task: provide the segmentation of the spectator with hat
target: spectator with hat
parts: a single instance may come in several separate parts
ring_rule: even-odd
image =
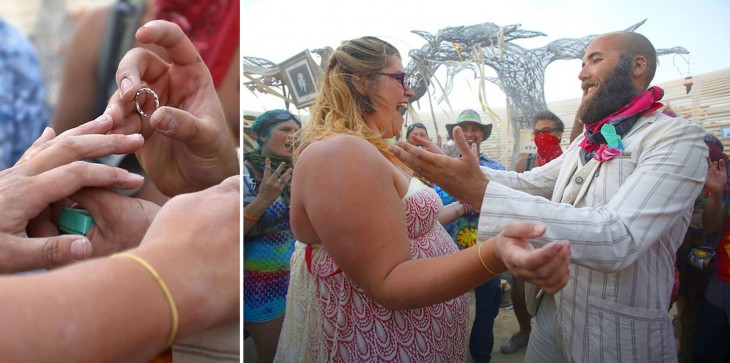
[[[502,293],[499,276],[496,276],[474,289],[476,310],[469,341],[469,350],[474,362],[490,362],[494,339],[493,330],[494,321],[499,311],[500,299]],[[456,123],[446,125],[449,138],[453,139],[452,131],[455,126],[460,126],[464,132],[465,137],[472,150],[476,149],[479,155],[479,165],[497,170],[507,170],[502,164],[479,152],[481,143],[488,139],[492,130],[492,124],[483,123],[477,111],[470,109],[465,109],[458,117]],[[447,231],[460,249],[468,248],[476,244],[476,239],[479,217],[479,213],[475,211],[465,203],[460,202],[436,185],[435,189],[441,199],[444,206],[453,203],[462,203],[464,207],[464,214],[444,226]]]

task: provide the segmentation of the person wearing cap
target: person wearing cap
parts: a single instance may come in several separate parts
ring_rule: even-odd
[[[723,196],[727,182],[727,174],[725,163],[729,157],[723,152],[724,148],[721,142],[712,133],[707,133],[703,139],[709,150],[708,163],[708,172],[703,191],[695,200],[689,227],[684,237],[682,244],[677,251],[676,270],[678,274],[678,278],[675,283],[673,298],[677,303],[677,315],[679,331],[678,337],[679,349],[679,362],[704,361],[706,360],[692,360],[692,348],[695,344],[697,328],[699,322],[701,309],[704,302],[704,292],[712,272],[693,267],[690,261],[691,250],[711,245],[716,245],[723,222]]]
[[[474,363],[490,362],[494,340],[493,329],[495,319],[499,311],[501,294],[500,277],[496,276],[474,289],[476,310],[469,341],[469,350]],[[476,242],[476,234],[478,226],[479,214],[464,203],[458,201],[436,185],[434,188],[441,198],[443,205],[460,204],[465,207],[459,209],[459,217],[443,226],[461,250],[473,246]],[[475,144],[478,151],[481,143],[489,138],[492,130],[492,124],[483,123],[480,116],[475,110],[467,109],[460,113],[455,123],[446,125],[449,138],[453,138],[452,131],[455,126],[460,126],[470,147]],[[483,153],[479,153],[479,165],[497,170],[507,170],[502,164],[488,157]]]
[[[259,362],[271,362],[275,354],[284,317],[286,296],[289,283],[290,259],[293,252],[295,239],[291,230],[289,219],[290,189],[289,182],[292,174],[293,134],[301,128],[301,121],[287,110],[277,109],[265,112],[257,117],[252,127],[256,134],[257,148],[244,154],[245,165],[243,177],[244,185],[244,327],[254,341]]]

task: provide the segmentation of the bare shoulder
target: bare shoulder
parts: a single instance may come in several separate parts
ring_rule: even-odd
[[[379,162],[383,162],[387,161],[374,146],[367,141],[359,137],[352,135],[335,135],[315,142],[307,146],[302,152],[298,160],[298,164],[303,165],[315,163],[342,164],[352,164],[361,165],[364,163]]]

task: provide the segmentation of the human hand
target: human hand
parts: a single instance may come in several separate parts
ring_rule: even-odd
[[[48,269],[92,257],[92,246],[88,239],[82,236],[70,235],[61,235],[44,238],[27,238],[7,233],[0,233],[0,274],[9,274],[38,269]]]
[[[429,138],[422,138],[414,134],[415,135],[412,135],[417,144],[417,145],[421,145],[426,151],[437,154],[444,154],[440,147],[435,145]]]
[[[166,62],[151,52],[142,48],[136,48],[129,51],[120,62],[116,77],[120,90],[110,100],[108,112],[115,120],[113,132],[120,133],[140,132],[145,137],[145,145],[137,154],[139,161],[158,189],[167,196],[201,190],[219,183],[226,177],[240,173],[233,136],[227,123],[209,71],[201,59],[192,43],[176,24],[157,20],[145,24],[136,33],[138,41],[143,44],[154,44],[162,47],[170,62]],[[149,87],[157,93],[161,107],[153,112],[149,120],[136,112],[135,94],[141,87]]]
[[[194,278],[185,279],[184,289],[188,291],[196,291],[197,304],[191,304],[200,310],[195,313],[204,315],[206,323],[212,325],[234,319],[238,316],[240,309],[239,295],[241,286],[239,279],[239,265],[241,256],[240,215],[240,175],[225,180],[220,184],[200,192],[181,195],[171,199],[162,207],[149,228],[138,250],[155,267],[173,263],[179,274],[186,274]],[[181,309],[181,331],[185,319]],[[175,287],[171,286],[172,292],[175,296]],[[182,331],[179,336],[185,335]]]
[[[706,180],[704,185],[705,191],[713,195],[722,195],[728,182],[727,177],[726,165],[725,160],[720,159],[718,162],[713,163],[708,156],[707,161],[707,167],[708,167]]]
[[[461,128],[457,126],[453,130],[454,141],[462,154],[462,158],[454,158],[420,149],[402,140],[390,147],[390,151],[421,176],[438,185],[448,193],[457,199],[465,201],[475,209],[480,211],[482,202],[488,181],[480,169],[477,156],[473,152],[474,147],[470,148],[465,139]]]
[[[93,247],[93,257],[106,256],[138,246],[155,216],[161,207],[146,200],[128,197],[106,188],[84,188],[69,197],[69,199],[77,203],[77,207],[86,209],[94,219],[94,224],[86,235]],[[57,233],[50,231],[52,235]],[[45,233],[39,230],[38,233]]]
[[[497,237],[496,249],[503,262],[514,276],[539,286],[547,293],[554,293],[559,291],[567,284],[570,274],[569,264],[570,260],[570,243],[564,240],[550,243],[536,250],[529,242],[529,240],[544,235],[547,228],[543,225],[531,222],[515,222],[507,225]]]
[[[98,118],[56,136],[52,129],[48,128],[25,153],[13,167],[0,172],[0,203],[4,208],[4,214],[0,221],[0,232],[23,236],[29,221],[41,215],[45,216],[39,223],[56,228],[47,211],[52,203],[62,200],[85,186],[102,187],[113,186],[125,189],[132,189],[142,185],[143,178],[119,168],[79,161],[83,159],[133,152],[142,146],[143,140],[139,134],[127,135],[104,135],[112,126],[112,119],[103,115]]]
[[[271,163],[269,158],[265,158],[265,166],[258,195],[270,204],[280,197],[285,185],[291,180],[292,174],[292,168],[288,168],[285,172],[286,163],[282,162],[272,173],[271,168]]]

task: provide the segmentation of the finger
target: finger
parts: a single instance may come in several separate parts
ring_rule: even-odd
[[[23,163],[29,159],[44,147],[42,145],[46,143],[55,137],[55,132],[51,127],[46,127],[43,132],[24,153],[15,164],[16,166]]]
[[[443,151],[437,146],[429,139],[427,138],[423,138],[416,135],[412,135],[417,144],[419,144],[423,146],[425,150],[429,151],[430,152],[439,154],[443,154]]]
[[[525,221],[520,222],[513,222],[508,224],[503,228],[502,235],[506,237],[513,238],[524,238],[529,239],[541,237],[546,231],[546,226],[542,224],[535,222]]]
[[[285,162],[281,162],[275,171],[275,176],[276,174],[277,178],[281,179],[281,175],[283,174],[285,167],[286,169],[286,164]]]
[[[55,135],[55,131],[49,128],[47,128],[44,132],[24,154],[16,165],[19,165],[34,157],[39,153],[49,148],[62,140],[72,136],[95,134],[106,134],[112,127],[113,121],[107,114],[103,114],[93,120],[82,124],[77,127],[70,129],[57,136]]]
[[[183,103],[179,108],[168,106],[163,106],[157,109],[151,116],[149,122],[150,126],[158,132],[176,141],[184,142],[190,148],[196,150],[205,150],[212,149],[223,141],[220,139],[225,138],[232,139],[228,127],[219,127],[224,119],[224,115],[218,113],[215,108],[203,108],[200,115],[197,117],[182,109],[186,107]],[[204,122],[203,119],[220,120],[220,124],[213,122]]]
[[[271,173],[271,162],[269,158],[266,158],[265,161],[265,165],[263,175],[263,179],[267,179],[270,177]]]
[[[144,86],[142,80],[147,80],[144,84],[150,86],[154,89],[158,89],[154,80],[158,80],[171,66],[155,54],[142,48],[134,48],[127,52],[119,63],[115,77],[119,90],[120,100],[126,102],[133,101],[136,91]],[[164,92],[158,92],[160,104],[165,104]]]
[[[293,168],[288,168],[281,177],[281,178],[284,182],[285,183],[289,182],[291,179],[293,171]]]
[[[552,242],[542,247],[529,252],[519,260],[518,269],[527,277],[535,278],[537,277],[542,278],[546,277],[544,272],[545,270],[540,268],[551,267],[560,259],[556,258],[567,249],[569,248],[569,243],[565,243],[561,242]]]
[[[137,30],[136,35],[137,40],[143,44],[155,44],[164,48],[165,52],[172,63],[186,65],[198,63],[204,66],[192,41],[188,38],[177,24],[160,20],[154,20],[145,24]]]
[[[124,135],[112,134],[106,135],[91,134],[87,135],[69,136],[60,139],[37,153],[30,159],[25,161],[24,166],[29,174],[27,175],[33,175],[76,161],[89,158],[100,157],[115,154],[124,154],[133,152],[142,147],[144,140],[140,134]]]
[[[724,159],[720,159],[718,162],[717,166],[719,170],[720,170],[722,174],[726,175],[726,163]]]
[[[47,269],[92,257],[92,247],[89,240],[82,236],[72,235],[62,235],[44,238],[24,238],[6,234],[0,236],[2,248],[0,248],[0,273],[13,273],[37,269]]]
[[[543,267],[541,267],[537,277],[532,279],[532,282],[536,283],[543,287],[547,292],[552,293],[556,292],[563,288],[568,281],[570,274],[570,267],[569,263],[570,257],[569,243],[565,241],[556,242],[567,246],[547,264]]]
[[[42,195],[37,202],[41,204],[48,204],[67,197],[84,187],[107,187],[111,186],[123,189],[133,189],[141,186],[144,180],[142,176],[131,173],[123,169],[100,164],[78,161],[48,170],[29,179],[28,193],[38,193]]]
[[[455,126],[452,132],[455,143],[458,149],[462,156],[462,158],[471,161],[478,163],[475,155],[472,151],[464,136],[463,132],[460,126]]]
[[[403,141],[398,141],[396,145],[392,145],[389,149],[397,157],[417,173],[424,176],[428,176],[429,172],[432,168],[436,167],[438,158],[443,155],[434,154]]]

